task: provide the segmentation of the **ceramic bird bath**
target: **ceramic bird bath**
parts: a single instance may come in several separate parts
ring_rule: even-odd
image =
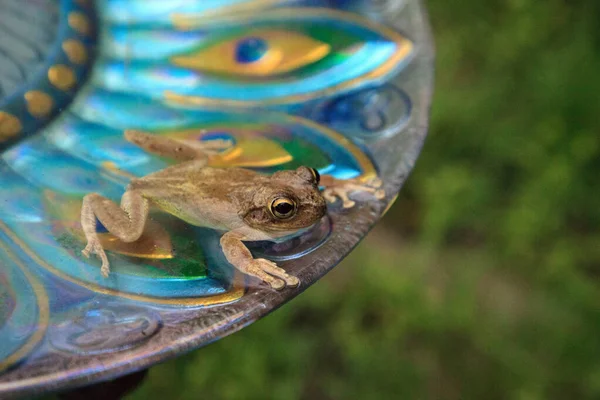
[[[432,86],[433,50],[423,6],[414,0],[4,0],[0,7],[0,398],[32,395],[112,379],[201,346],[241,329],[299,294],[334,267],[361,240],[394,201],[418,155],[426,133]],[[123,139],[123,130],[138,129],[169,138],[206,142],[222,138],[234,144],[213,161],[212,166],[249,168],[268,173],[305,165],[340,179],[381,177],[387,197],[380,200],[359,193],[351,210],[330,203],[328,215],[312,229],[280,243],[264,242],[247,243],[254,256],[272,260],[300,279],[300,286],[278,291],[238,272],[225,259],[219,246],[219,232],[191,226],[167,214],[153,211],[142,237],[134,243],[124,243],[97,227],[112,264],[111,276],[101,276],[99,259],[82,257],[85,241],[80,222],[82,197],[94,191],[118,202],[132,176],[140,177],[168,166],[170,161],[147,153]]]

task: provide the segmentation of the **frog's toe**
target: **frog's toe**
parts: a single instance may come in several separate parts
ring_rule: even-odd
[[[271,261],[264,259],[255,259],[241,270],[247,274],[255,277],[270,285],[273,289],[280,290],[286,286],[286,281],[279,276],[283,275],[277,271],[278,267]]]
[[[376,177],[369,181],[369,185],[375,188],[379,188],[383,185],[383,181],[379,178]]]
[[[99,246],[99,241],[96,239],[89,239],[85,247],[82,251],[82,253],[85,257],[89,258],[91,254],[96,254],[98,246]]]
[[[299,286],[300,282],[300,281],[297,277],[293,276],[288,276],[288,278],[286,280],[287,286],[291,287],[295,287]]]
[[[335,189],[336,194],[342,201],[342,207],[345,209],[351,208],[355,206],[355,201],[354,201],[349,198],[349,193],[352,191],[347,188],[338,188],[340,189]]]
[[[291,286],[289,287],[294,287],[298,286],[300,282],[298,278],[288,274],[286,271],[272,262],[267,260],[261,259],[261,266],[264,271],[269,274],[272,275],[280,280],[284,281],[284,285]]]
[[[273,279],[268,282],[273,289],[278,290],[282,290],[286,285],[286,284],[283,280],[275,278],[271,278]]]
[[[101,268],[101,274],[104,278],[108,278],[110,271],[110,269],[108,263],[104,264],[103,264]]]
[[[323,196],[327,202],[331,203],[335,203],[337,201],[337,197],[333,194],[331,189],[327,189],[323,192]]]
[[[97,254],[97,250],[98,244],[94,241],[91,240],[90,242],[89,240],[86,246],[81,252],[86,258],[90,258],[90,255],[93,254]]]
[[[104,278],[108,277],[110,270],[110,265],[106,254],[99,240],[95,239],[89,241],[85,248],[81,251],[82,255],[89,259],[92,254],[97,255],[100,259],[102,263],[101,268],[101,273]]]

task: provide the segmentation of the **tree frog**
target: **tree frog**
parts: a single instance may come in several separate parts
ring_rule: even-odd
[[[210,157],[220,147],[225,148],[231,144],[226,141],[187,142],[159,136],[136,130],[128,130],[124,132],[125,139],[148,152],[175,159],[178,163],[141,178],[132,179],[121,199],[120,205],[94,192],[84,196],[81,213],[81,224],[88,243],[82,252],[85,257],[95,254],[102,260],[101,273],[105,278],[110,274],[109,262],[96,231],[97,218],[112,235],[125,242],[134,242],[140,238],[144,230],[150,207],[154,206],[192,225],[210,228],[223,232],[220,243],[226,259],[236,268],[245,274],[258,278],[279,291],[286,286],[294,287],[299,284],[298,278],[287,273],[273,262],[262,258],[255,259],[243,241],[276,241],[316,224],[327,213],[326,201],[333,202],[340,198],[345,209],[355,205],[348,195],[354,191],[367,191],[380,200],[385,194],[381,188],[381,181],[377,179],[367,183],[360,182],[356,179],[340,180],[330,176],[322,176],[314,169],[302,166],[294,170],[279,171],[269,175],[242,168],[215,168],[207,166]]]

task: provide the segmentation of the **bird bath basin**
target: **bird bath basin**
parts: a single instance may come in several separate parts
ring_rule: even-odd
[[[392,204],[416,160],[426,134],[432,87],[433,49],[424,9],[418,0],[208,0],[186,1],[140,0],[51,0],[27,1],[7,0],[0,5],[0,272],[0,398],[23,396],[76,387],[122,376],[224,337],[263,317],[316,282],[353,249]],[[271,259],[300,279],[300,286],[277,291],[236,271],[225,259],[219,247],[219,233],[194,227],[163,213],[153,212],[143,237],[133,244],[122,243],[98,227],[113,268],[110,278],[101,277],[98,260],[80,255],[85,243],[79,220],[82,196],[93,191],[118,201],[131,176],[142,176],[166,167],[170,162],[148,154],[123,139],[123,130],[135,128],[178,139],[205,141],[225,138],[234,144],[214,164],[257,169],[266,173],[308,165],[340,179],[381,177],[386,194],[384,200],[357,193],[353,209],[343,209],[339,203],[330,204],[328,215],[313,228],[283,243],[260,242],[248,243],[253,255]]]

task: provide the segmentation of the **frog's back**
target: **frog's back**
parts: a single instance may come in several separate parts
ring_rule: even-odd
[[[257,186],[268,178],[253,171],[237,168],[214,168],[210,167],[194,168],[192,164],[188,169],[185,164],[179,164],[130,182],[129,189],[139,191],[146,198],[163,210],[193,225],[209,227],[217,229],[230,229],[242,222],[239,217],[239,202],[234,193],[240,193]]]

